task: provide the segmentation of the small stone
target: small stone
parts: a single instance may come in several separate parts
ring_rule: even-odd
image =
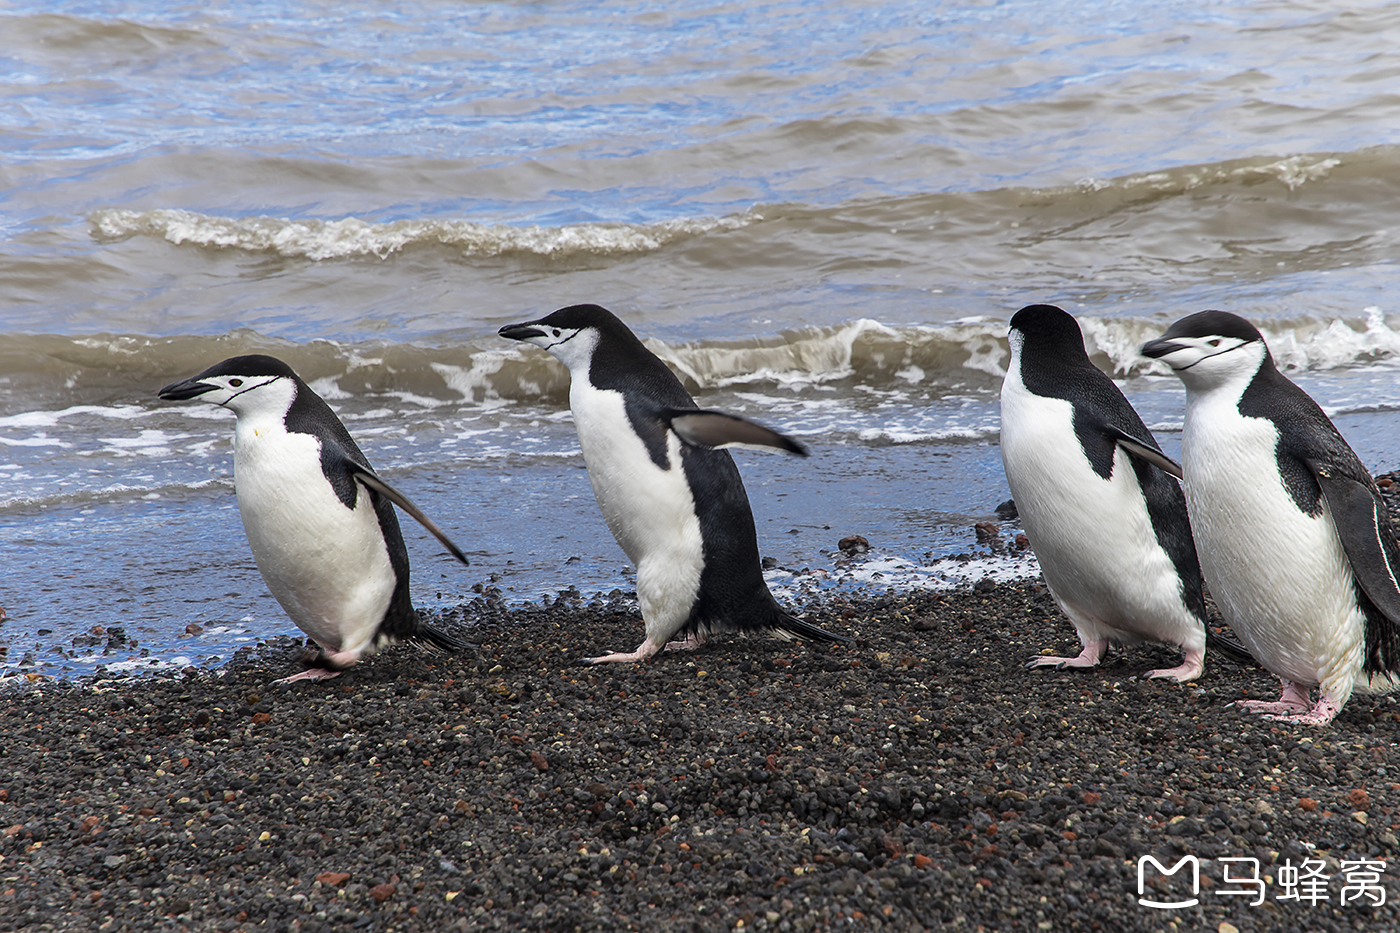
[[[315,880],[323,884],[338,888],[342,888],[351,876],[348,872],[324,872],[317,875]]]
[[[1239,933],[1239,929],[1235,926],[1227,921],[1221,921],[1218,926],[1218,933]]]
[[[864,537],[860,535],[852,535],[843,538],[838,542],[838,546],[842,552],[849,556],[864,554],[870,551],[871,547],[869,541]]]
[[[1317,809],[1318,803],[1315,799],[1306,797],[1299,798],[1298,805],[1299,808],[1307,812],[1311,812]]]
[[[1368,792],[1362,788],[1357,788],[1348,792],[1346,799],[1348,803],[1353,809],[1361,811],[1369,810],[1371,801]]]
[[[391,883],[384,883],[372,887],[369,892],[376,902],[382,903],[394,895],[397,889],[396,885]]]

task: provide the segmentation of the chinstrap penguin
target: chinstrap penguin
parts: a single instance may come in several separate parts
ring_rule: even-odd
[[[161,400],[199,399],[226,407],[236,413],[234,482],[241,516],[257,565],[270,590],[295,624],[321,647],[307,670],[278,682],[332,678],[373,651],[401,640],[423,641],[450,651],[465,645],[424,623],[410,601],[408,556],[393,505],[397,505],[427,528],[463,565],[469,562],[459,547],[413,503],[377,475],[334,412],[284,363],[268,355],[249,355],[226,359],[196,376],[160,389]]]
[[[596,305],[576,305],[559,310],[539,320],[502,327],[500,335],[544,348],[571,370],[570,405],[593,491],[610,531],[636,568],[638,598],[645,625],[645,639],[635,651],[587,659],[593,663],[643,661],[665,648],[695,648],[716,632],[769,630],[783,636],[830,641],[846,640],[790,616],[778,606],[763,579],[753,516],[738,469],[724,446],[738,444],[772,447],[805,456],[807,452],[795,441],[756,423],[720,412],[699,409],[675,375],[614,314]]]
[[[1176,464],[1162,453],[1154,438],[1118,387],[1088,359],[1079,325],[1069,313],[1051,305],[1032,305],[1019,310],[1010,322],[1011,359],[1001,392],[1001,455],[1013,499],[1053,597],[1073,623],[1084,650],[1075,658],[1043,656],[1030,659],[1028,667],[1094,667],[1105,657],[1111,643],[1163,642],[1181,647],[1185,655],[1179,667],[1149,671],[1141,676],[1185,682],[1200,677],[1204,663],[1207,618],[1201,575]]]
[[[1206,582],[1225,619],[1259,663],[1282,679],[1282,696],[1277,702],[1241,701],[1239,705],[1284,721],[1317,725],[1330,723],[1353,693],[1384,693],[1399,687],[1400,655],[1400,555],[1392,523],[1371,475],[1316,402],[1279,372],[1260,332],[1244,318],[1218,311],[1204,311],[1176,321],[1162,338],[1146,343],[1141,352],[1170,365],[1187,389],[1182,452],[1184,485]],[[1320,688],[1316,704],[1310,697],[1312,687]]]

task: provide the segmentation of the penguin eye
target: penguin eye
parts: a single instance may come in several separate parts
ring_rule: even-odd
[[[233,387],[239,387],[243,384],[243,380],[237,378],[233,378],[229,380],[229,385]]]
[[[1219,348],[1223,341],[1219,338],[1214,338],[1208,341],[1208,345],[1212,348]]]
[[[558,338],[561,334],[561,330],[556,328],[553,331],[553,336]]]

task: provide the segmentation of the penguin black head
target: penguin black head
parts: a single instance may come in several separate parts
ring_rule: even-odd
[[[1092,365],[1084,346],[1082,331],[1073,317],[1059,307],[1046,304],[1035,304],[1023,308],[1014,315],[1009,323],[1009,339],[1013,352],[1024,354],[1029,348],[1042,360],[1041,365]]]
[[[1244,318],[1227,312],[1209,310],[1190,315],[1175,322],[1162,337],[1144,344],[1141,351],[1145,356],[1166,362],[1189,386],[1227,380],[1237,376],[1251,376],[1263,367],[1273,368],[1272,358],[1260,332]]]
[[[641,343],[627,326],[607,309],[595,304],[580,304],[563,308],[535,321],[503,326],[499,331],[500,336],[530,343],[548,351],[572,370],[582,367],[585,371],[599,340],[607,339],[610,343],[641,349]]]
[[[284,410],[295,392],[295,387],[299,380],[294,371],[285,363],[271,356],[254,354],[230,358],[214,365],[194,377],[168,385],[159,391],[158,397],[164,400],[184,400],[200,397],[205,401],[231,408],[237,412],[254,408],[263,398],[270,398],[266,388],[280,382],[288,390],[276,392],[278,405]]]

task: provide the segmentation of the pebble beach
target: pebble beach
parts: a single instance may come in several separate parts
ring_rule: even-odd
[[[576,658],[634,644],[642,624],[631,600],[561,596],[553,602],[509,608],[487,595],[435,619],[479,646],[452,656],[400,645],[323,684],[272,685],[295,668],[299,642],[286,637],[243,652],[221,671],[52,683],[3,694],[0,713],[0,928],[34,930],[558,930],[1042,930],[1377,931],[1400,927],[1395,877],[1400,779],[1393,752],[1400,708],[1393,698],[1354,697],[1329,729],[1306,729],[1264,721],[1229,706],[1242,697],[1273,697],[1277,680],[1211,653],[1202,680],[1182,686],[1134,676],[1177,661],[1166,647],[1119,648],[1094,671],[1027,671],[1028,656],[1071,648],[1075,635],[1042,585],[984,583],[958,593],[827,597],[804,608],[806,619],[855,639],[849,646],[812,646],[765,638],[721,637],[695,653],[669,652],[645,666],[578,667]],[[1142,905],[1190,898],[1186,876],[1148,869],[1142,894],[1138,873],[1144,855],[1168,868],[1193,855],[1200,869],[1195,906],[1167,909]],[[1223,879],[1259,878],[1243,893]]]

